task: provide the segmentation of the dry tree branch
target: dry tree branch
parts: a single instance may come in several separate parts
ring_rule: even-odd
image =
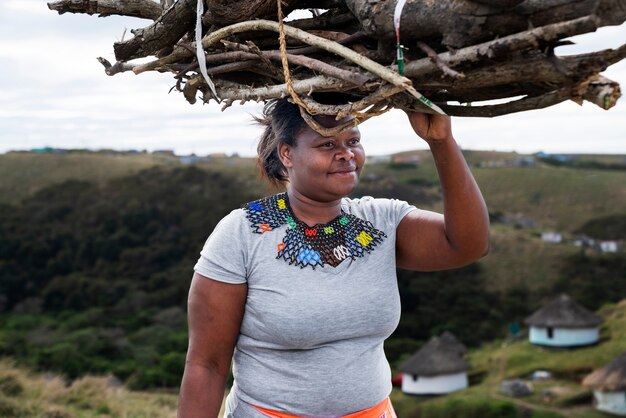
[[[571,87],[567,87],[558,90],[549,92],[539,96],[531,97],[527,97],[502,104],[494,105],[473,106],[451,105],[442,105],[442,108],[451,116],[493,117],[513,113],[544,108],[557,104],[571,98]]]
[[[616,101],[621,95],[619,84],[602,76],[592,75],[591,77],[576,84],[568,86],[537,96],[527,97],[502,104],[494,105],[472,106],[441,105],[452,116],[493,117],[502,115],[548,107],[559,103],[569,99],[581,104],[583,99],[591,102],[601,107],[605,110],[615,105]]]
[[[432,103],[413,88],[411,82],[408,78],[401,76],[394,71],[338,43],[311,34],[296,28],[284,25],[285,34],[304,43],[315,46],[342,57],[388,82],[397,86],[401,86],[418,100],[428,106],[425,111],[437,113],[444,113],[441,109]],[[257,20],[238,23],[217,30],[205,36],[202,41],[202,45],[205,50],[215,43],[228,36],[242,32],[259,30],[280,31],[279,24],[275,22],[266,20]],[[188,57],[188,51],[179,48],[170,55],[143,65],[139,65],[133,70],[136,74],[156,69]]]
[[[582,95],[583,99],[595,104],[605,110],[607,110],[614,106],[621,95],[621,90],[619,84],[603,76],[599,76],[597,80],[590,82],[585,93]]]
[[[260,101],[280,97],[285,97],[287,91],[286,84],[282,84],[263,87],[254,88],[242,85],[236,85],[233,83],[225,83],[221,80],[216,80],[216,85],[221,98],[225,100]],[[299,94],[307,94],[313,91],[332,91],[347,90],[354,87],[347,82],[324,76],[317,76],[304,80],[294,80],[293,85],[294,90]],[[199,88],[203,86],[202,80],[193,77],[187,83]]]
[[[598,28],[598,18],[591,16],[544,26],[461,49],[451,52],[439,53],[438,58],[446,63],[451,67],[483,60],[500,58],[508,56],[514,51],[535,47],[544,42],[594,31]],[[405,73],[407,77],[415,78],[439,71],[439,67],[428,58],[424,58],[410,62],[405,65]]]
[[[83,13],[91,15],[97,14],[101,17],[112,15],[118,15],[149,19],[155,21],[162,15],[162,9],[160,5],[151,0],[85,0],[81,1],[71,0],[59,0],[47,3],[48,8],[61,14],[68,13]]]
[[[410,81],[405,77],[400,76],[392,70],[351,50],[336,42],[314,35],[308,33],[299,29],[285,25],[284,28],[286,35],[308,44],[338,55],[350,61],[394,85],[403,85],[410,86]],[[252,31],[268,30],[278,32],[278,23],[266,20],[255,20],[234,24],[220,29],[207,35],[203,38],[202,45],[205,50],[218,41],[236,33]],[[188,52],[180,50],[168,56],[136,67],[134,72],[137,74],[147,71],[153,70],[164,65],[178,61],[189,56]]]
[[[120,73],[128,71],[132,71],[135,66],[136,65],[123,62],[117,62],[112,66],[109,61],[102,57],[98,57],[97,60],[103,65],[105,69],[105,73],[110,76]]]
[[[165,48],[170,47],[178,42],[189,29],[193,27],[195,16],[195,5],[197,0],[178,0],[173,6],[166,10],[156,22],[146,27],[135,32],[135,37],[127,41],[114,43],[114,51],[117,61],[128,61],[133,59],[140,58],[155,54]]]
[[[446,62],[441,59],[433,49],[424,42],[418,41],[417,45],[430,59],[442,72],[444,76],[446,75],[456,79],[461,79],[466,78],[464,74],[451,69]]]
[[[325,63],[316,59],[300,55],[292,55],[288,52],[287,59],[290,64],[298,65],[306,67],[314,71],[349,82],[355,85],[361,85],[368,81],[369,77],[354,71],[345,70]],[[229,49],[236,49],[247,53],[246,57],[252,58],[255,57],[261,57],[277,61],[281,60],[280,52],[276,51],[262,51],[254,52],[254,48],[228,41],[222,40],[221,42]]]

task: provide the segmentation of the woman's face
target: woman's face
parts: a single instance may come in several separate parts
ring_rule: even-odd
[[[325,202],[332,201],[348,195],[358,184],[359,176],[365,160],[365,154],[360,141],[360,132],[356,126],[332,137],[324,137],[307,126],[295,137],[295,147],[284,144],[279,145],[279,155],[288,173],[290,186],[296,189],[300,193],[314,200]],[[333,116],[315,117],[319,123],[328,128],[347,122],[351,117],[336,121]]]

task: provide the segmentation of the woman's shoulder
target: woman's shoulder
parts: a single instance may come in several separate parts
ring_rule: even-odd
[[[371,210],[390,209],[399,206],[409,205],[406,201],[393,198],[378,198],[370,196],[361,196],[363,197],[353,198],[347,197],[342,199],[342,207],[353,208],[360,208],[366,210]]]
[[[416,207],[403,200],[388,198],[377,198],[370,196],[365,196],[357,198],[344,198],[342,201],[342,209],[346,212],[367,220],[389,223],[397,225],[402,218],[409,212],[416,209]]]

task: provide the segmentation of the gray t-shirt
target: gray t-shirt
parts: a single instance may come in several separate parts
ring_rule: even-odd
[[[342,207],[348,228],[355,225],[351,231],[360,245],[343,247],[326,253],[344,258],[336,267],[320,261],[319,252],[302,249],[293,234],[296,229],[292,218],[287,217],[287,223],[270,215],[266,224],[251,214],[251,206],[233,211],[220,221],[206,242],[194,271],[208,278],[234,284],[248,284],[248,293],[243,320],[233,359],[234,382],[227,404],[227,418],[255,418],[265,416],[252,408],[249,404],[297,415],[323,417],[344,415],[371,407],[386,398],[391,390],[391,372],[383,350],[383,342],[396,328],[400,315],[400,302],[397,284],[395,254],[396,227],[404,216],[416,207],[400,200],[365,197],[360,199],[342,199]],[[318,229],[320,234],[337,232],[341,228],[336,221],[334,229],[322,226]]]

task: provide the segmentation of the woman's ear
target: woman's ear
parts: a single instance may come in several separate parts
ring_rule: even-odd
[[[292,148],[290,145],[281,142],[278,146],[278,156],[280,160],[285,168],[289,168],[293,167],[293,164],[291,159],[292,153],[291,154]]]

